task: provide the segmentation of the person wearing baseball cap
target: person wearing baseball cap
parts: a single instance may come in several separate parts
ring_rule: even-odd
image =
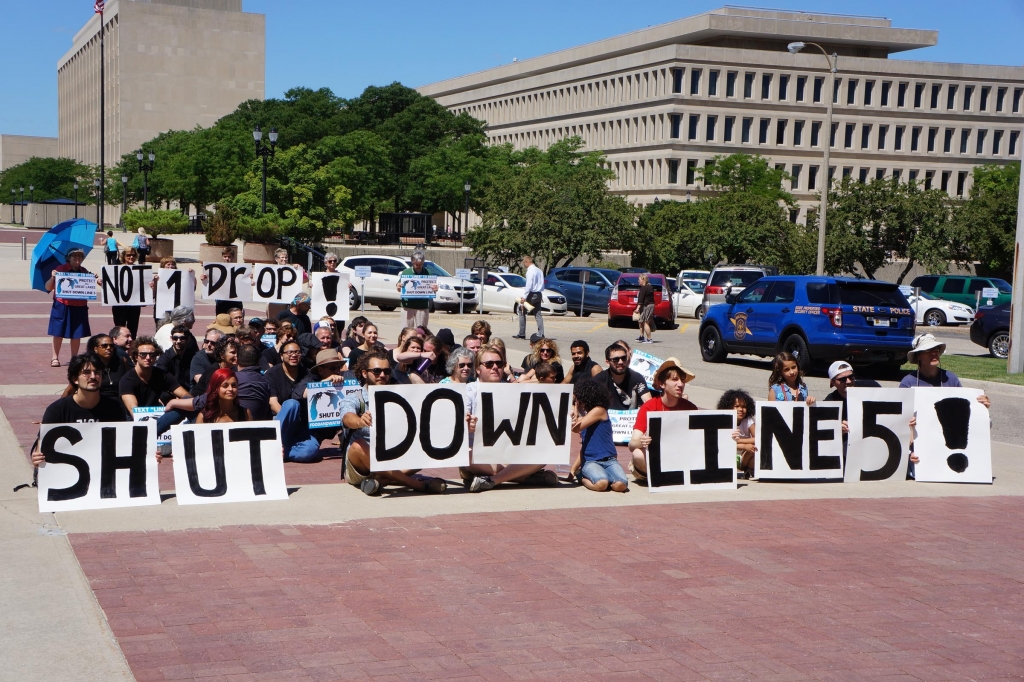
[[[652,440],[648,433],[648,415],[653,412],[697,410],[697,406],[688,400],[685,393],[685,384],[696,378],[694,374],[680,365],[676,358],[670,357],[663,362],[654,374],[655,388],[663,392],[661,396],[644,402],[640,407],[628,447],[632,455],[630,469],[638,483],[646,484],[647,473],[646,458],[646,451]]]
[[[309,429],[308,410],[308,384],[312,382],[329,381],[339,387],[344,384],[343,367],[346,361],[335,349],[327,348],[319,351],[316,356],[316,363],[308,374],[296,383],[290,399],[284,401],[279,412],[274,418],[280,423],[281,437],[285,461],[305,463],[321,462],[323,458],[320,449],[323,439],[333,439],[338,433],[341,427]]]

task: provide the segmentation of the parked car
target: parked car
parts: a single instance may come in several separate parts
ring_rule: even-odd
[[[677,287],[673,295],[675,313],[679,317],[700,319],[703,311],[703,296],[704,282],[697,280],[677,280]]]
[[[973,343],[987,348],[993,357],[1004,359],[1008,357],[1010,342],[1009,330],[1011,305],[1008,303],[997,306],[979,308],[975,315],[973,324],[970,329],[970,338]]]
[[[991,300],[993,306],[1009,303],[1011,299],[1012,286],[1004,280],[990,277],[938,275],[926,275],[917,277],[912,281],[910,286],[916,287],[938,299],[949,300],[973,307],[977,305],[977,293],[987,288],[995,289],[999,292],[997,297]],[[988,299],[982,299],[982,305],[986,304]]]
[[[488,311],[518,313],[519,299],[525,298],[525,277],[514,273],[498,272],[489,272],[482,291],[478,295],[478,304],[482,300],[484,309]],[[566,298],[557,292],[545,289],[542,293],[542,313],[548,314],[563,315],[567,312]],[[474,271],[470,279],[479,289],[480,285],[479,271]]]
[[[825,363],[840,359],[859,365],[880,364],[896,370],[904,363],[915,333],[914,313],[897,285],[880,281],[810,276],[773,276],[762,278],[739,292],[727,294],[725,303],[710,306],[700,326],[699,341],[703,359],[708,362],[723,362],[730,352],[769,357],[783,351],[793,353],[804,369],[816,362]]]
[[[708,277],[706,287],[703,293],[703,312],[705,313],[711,305],[725,301],[726,294],[734,291],[738,292],[762,277],[777,274],[777,269],[765,266],[751,265],[724,265],[715,267]]]
[[[710,271],[698,270],[683,270],[677,275],[677,279],[693,279],[706,282],[710,275]]]
[[[638,273],[625,273],[620,276],[611,292],[607,311],[609,327],[627,326],[633,324],[632,315],[637,305],[637,296],[640,286]],[[668,290],[664,275],[658,274],[649,274],[650,284],[654,287],[655,307],[655,324],[662,327],[674,325],[675,316],[672,297]]]
[[[914,287],[904,285],[899,288],[915,311],[917,324],[923,324],[929,326],[935,326],[968,324],[974,320],[974,312],[973,308],[954,302],[937,299],[921,291],[920,297],[916,296]]]
[[[617,270],[599,268],[577,267],[563,267],[561,268],[551,268],[545,280],[545,288],[557,291],[566,298],[568,310],[579,317],[581,308],[585,317],[595,312],[606,314],[611,291],[620,274]],[[581,274],[586,282],[581,282]]]
[[[360,291],[365,291],[365,302],[375,305],[383,311],[391,311],[401,305],[401,299],[397,286],[401,272],[412,265],[409,258],[394,256],[351,256],[343,259],[338,267],[338,271],[350,274],[351,282],[349,296],[350,310],[360,307]],[[444,310],[456,313],[460,308],[460,296],[464,311],[474,310],[477,304],[476,288],[473,284],[459,280],[431,261],[426,261],[424,267],[428,274],[437,276],[438,291],[429,304],[429,311]],[[355,276],[354,268],[360,266],[370,266],[372,275],[363,282]]]

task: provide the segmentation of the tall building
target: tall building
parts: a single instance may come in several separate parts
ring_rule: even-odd
[[[248,99],[263,99],[265,90],[265,15],[242,12],[242,0],[115,0],[106,4],[104,40],[105,80],[105,161],[108,166],[162,132],[209,126]],[[99,164],[100,14],[95,14],[74,37],[72,48],[58,61],[59,140],[57,154],[91,164]]]
[[[51,158],[57,156],[58,139],[53,137],[46,137],[0,134],[0,171],[22,163],[33,157]]]
[[[862,179],[893,176],[964,195],[970,188],[970,171],[975,165],[1020,160],[1024,99],[1024,67],[942,63],[889,59],[890,55],[937,44],[937,31],[893,28],[888,19],[728,7],[566,50],[423,86],[419,90],[457,113],[464,111],[487,122],[490,142],[544,148],[564,137],[579,135],[589,149],[603,150],[616,174],[612,189],[643,205],[657,198],[682,200],[703,193],[696,171],[715,156],[736,153],[761,154],[793,175],[791,190],[804,207],[793,219],[800,219],[822,183],[823,143],[831,137],[830,173]],[[825,55],[810,45],[795,55],[786,46],[795,41],[815,42],[838,56],[832,133],[824,132],[829,68]]]

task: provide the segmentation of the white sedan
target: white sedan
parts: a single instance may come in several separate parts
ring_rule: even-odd
[[[525,278],[519,274],[500,272],[489,272],[483,290],[480,294],[482,298],[482,308],[487,311],[518,313],[519,299],[525,298]],[[543,293],[542,313],[546,314],[565,315],[567,311],[567,303],[565,297],[559,292],[545,289]],[[479,274],[475,271],[470,281],[479,287],[480,283]]]
[[[901,286],[901,290],[906,296],[907,300],[915,311],[917,324],[932,326],[954,325],[969,324],[973,322],[975,313],[971,307],[958,303],[934,298],[929,294],[922,292],[920,297],[916,296],[913,289],[909,287]]]
[[[676,280],[675,294],[673,294],[676,316],[690,318],[701,319],[702,315],[703,292],[704,282],[697,280]]]

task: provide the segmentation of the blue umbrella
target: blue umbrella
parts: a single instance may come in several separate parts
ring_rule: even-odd
[[[57,224],[42,236],[33,249],[30,271],[32,289],[46,291],[45,285],[56,266],[67,263],[67,254],[73,249],[81,249],[87,254],[92,250],[95,239],[97,224],[84,219],[74,219]]]

